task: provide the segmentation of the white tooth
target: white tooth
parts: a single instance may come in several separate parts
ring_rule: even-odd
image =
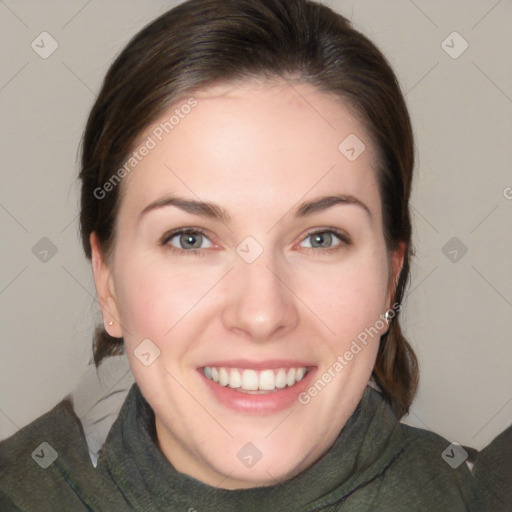
[[[303,368],[298,368],[296,372],[296,376],[295,378],[297,382],[298,382],[302,380],[305,374],[305,369]]]
[[[271,391],[276,388],[281,389],[287,386],[292,386],[303,379],[307,372],[307,368],[290,368],[287,370],[281,367],[274,375],[274,370],[264,370],[259,373],[254,370],[247,369],[242,371],[235,369],[217,368],[207,366],[203,368],[203,372],[206,377],[223,386],[228,386],[234,389],[241,388],[248,391],[254,391],[258,390],[267,391]]]
[[[296,381],[295,379],[296,373],[296,369],[294,368],[292,368],[288,370],[288,373],[286,379],[286,383],[289,387],[290,386],[294,385]]]
[[[258,377],[257,372],[253,370],[245,369],[242,374],[242,389],[247,390],[258,390]]]
[[[275,387],[281,389],[285,387],[287,382],[286,381],[287,376],[286,375],[286,371],[282,368],[280,369],[279,369],[275,377]]]
[[[259,380],[259,389],[262,390],[271,391],[275,389],[274,377],[274,373],[273,370],[265,370],[260,373]]]
[[[219,370],[219,383],[221,386],[225,386],[228,384],[229,380],[229,375],[227,371],[224,367],[221,367]]]
[[[230,373],[229,383],[229,387],[234,388],[240,388],[242,383],[241,373],[236,369],[232,369]]]

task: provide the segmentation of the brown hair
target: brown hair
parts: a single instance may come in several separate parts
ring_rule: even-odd
[[[111,65],[88,119],[82,142],[80,178],[82,182],[80,223],[82,241],[86,257],[91,258],[90,233],[96,231],[103,253],[109,258],[115,239],[115,222],[120,200],[120,187],[111,187],[99,197],[98,192],[126,162],[139,135],[185,95],[218,82],[298,76],[300,81],[339,98],[360,117],[379,154],[378,178],[383,208],[383,229],[388,250],[392,252],[402,240],[406,245],[403,265],[395,290],[394,302],[400,303],[409,278],[409,264],[412,253],[409,201],[414,163],[413,133],[408,112],[395,75],[382,53],[363,35],[352,28],[349,21],[325,6],[309,0],[189,0],[166,12],[135,35]],[[382,336],[373,375],[383,394],[399,418],[407,412],[415,395],[418,381],[418,368],[416,356],[401,331],[398,318],[400,312],[396,310],[387,333]],[[104,357],[121,353],[124,340],[110,337],[102,327],[97,327],[94,341],[94,361],[97,366]]]

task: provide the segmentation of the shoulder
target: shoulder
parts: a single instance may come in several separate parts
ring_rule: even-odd
[[[52,409],[21,429],[13,435],[0,443],[0,481],[3,481],[12,470],[14,466],[32,468],[37,462],[40,467],[48,462],[53,455],[51,448],[45,452],[44,448],[50,439],[62,435],[69,427],[76,431],[79,427],[79,422],[75,420],[72,404],[67,397]],[[36,449],[41,445],[43,455],[38,458]],[[44,462],[46,455],[50,456]]]
[[[41,507],[41,503],[48,503],[52,495],[61,499],[62,503],[76,510],[82,510],[65,475],[65,467],[67,463],[78,464],[78,469],[87,469],[88,453],[80,421],[75,415],[71,401],[66,397],[52,409],[21,429],[16,433],[0,443],[0,503],[8,504],[11,510],[29,510],[34,506]]]
[[[365,437],[360,449],[359,459],[367,464],[359,466],[366,468],[362,474],[371,477],[356,487],[346,501],[346,506],[350,501],[353,510],[378,510],[384,512],[414,511],[419,512],[488,512],[480,506],[482,502],[475,484],[475,480],[466,463],[464,453],[443,437],[431,431],[413,427],[400,422],[381,393],[374,389],[366,391],[364,405],[369,404],[364,420],[368,423]],[[379,471],[370,475],[367,463],[372,464]]]
[[[407,446],[407,450],[409,454],[414,455],[421,454],[436,462],[443,462],[443,465],[447,466],[453,469],[456,466],[460,466],[465,459],[464,454],[465,449],[461,447],[459,451],[455,442],[455,445],[442,436],[432,431],[411,426],[404,423],[400,423],[400,428],[403,434],[404,440]],[[451,462],[449,460],[452,455],[451,450],[455,447],[455,461]],[[445,455],[444,453],[448,448],[448,451]]]
[[[511,425],[500,434],[486,447],[477,456],[474,468],[474,474],[480,489],[485,496],[489,508],[496,512],[503,512],[512,510],[512,425]]]
[[[18,467],[37,468],[49,463],[49,459],[54,456],[52,449],[44,450],[47,444],[51,447],[50,440],[59,439],[64,435],[69,438],[69,431],[72,430],[75,436],[81,429],[81,425],[73,410],[72,402],[66,397],[52,409],[21,429],[13,435],[0,443],[0,482],[12,471],[14,463]],[[42,452],[38,452],[37,448],[41,448]],[[41,457],[37,457],[37,455],[42,453]],[[44,459],[48,454],[49,458]]]
[[[401,431],[403,440],[403,448],[383,478],[393,480],[394,493],[399,493],[406,497],[411,510],[420,510],[481,511],[480,504],[480,498],[477,492],[474,478],[465,462],[467,455],[465,448],[457,444],[452,443],[443,437],[433,432],[400,423],[399,427]]]

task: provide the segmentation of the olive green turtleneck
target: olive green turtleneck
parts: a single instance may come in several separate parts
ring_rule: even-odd
[[[129,392],[118,417],[110,431],[96,468],[92,467],[80,422],[74,413],[70,401],[64,400],[48,413],[0,444],[0,510],[47,511],[167,511],[200,512],[323,511],[366,512],[457,511],[483,510],[473,477],[464,463],[454,470],[442,459],[441,454],[450,443],[436,434],[399,423],[389,406],[375,389],[367,387],[360,402],[335,442],[326,455],[301,474],[283,483],[267,487],[236,490],[226,490],[208,485],[175,470],[155,444],[154,414],[135,383]],[[44,440],[58,452],[58,458],[46,469],[42,469],[30,455]]]

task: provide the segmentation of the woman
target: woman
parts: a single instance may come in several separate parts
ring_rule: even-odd
[[[413,137],[408,113],[393,71],[373,44],[327,7],[305,0],[190,0],[167,12],[136,35],[111,66],[90,115],[83,139],[81,233],[86,256],[90,258],[105,325],[95,334],[95,364],[126,351],[135,380],[94,467],[90,462],[83,427],[68,399],[0,445],[2,510],[328,510],[433,511],[484,510],[479,491],[466,464],[448,464],[441,456],[450,443],[435,434],[398,423],[413,401],[418,379],[416,356],[400,331],[399,316],[412,253],[409,202],[413,168]]]

